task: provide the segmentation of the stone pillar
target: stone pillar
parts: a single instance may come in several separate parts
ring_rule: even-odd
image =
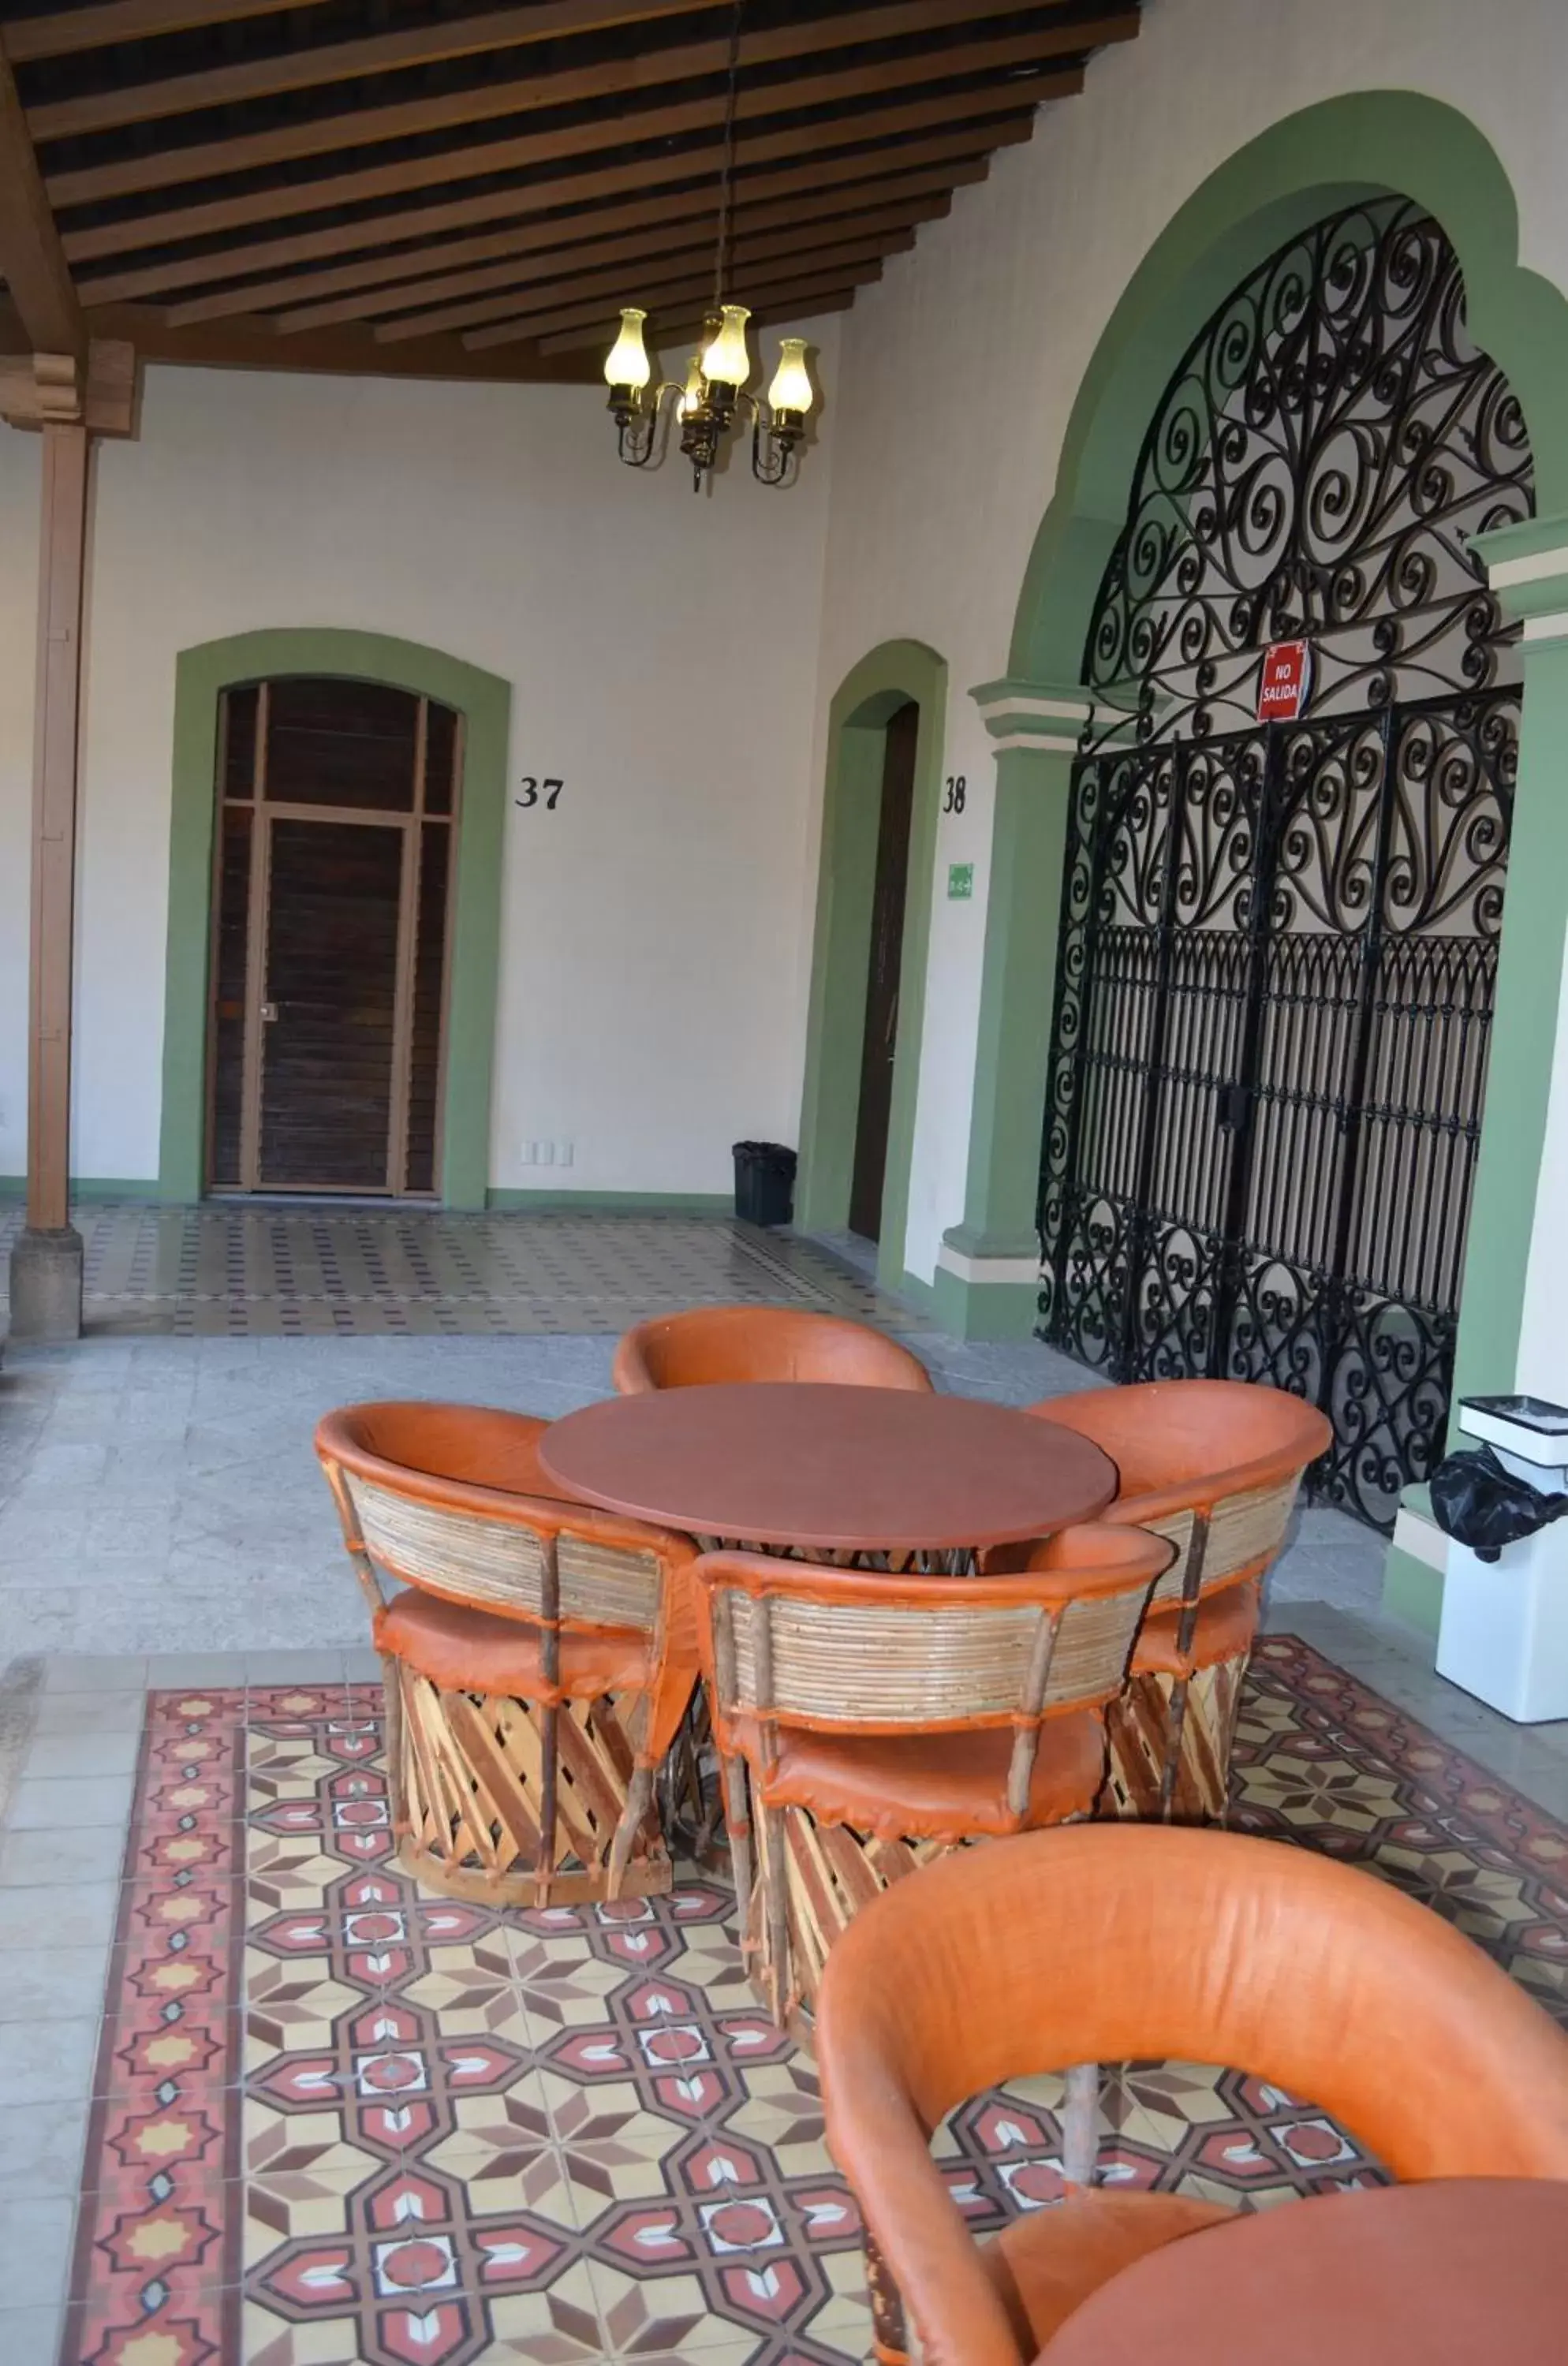
[[[965,1339],[1025,1338],[1034,1328],[1040,1288],[1040,1249],[1035,1222],[1057,951],[1058,919],[1073,764],[1091,702],[1083,688],[1004,680],[972,691],[995,744],[997,785],[964,1221],[945,1233],[934,1280],[935,1309],[942,1326]]]

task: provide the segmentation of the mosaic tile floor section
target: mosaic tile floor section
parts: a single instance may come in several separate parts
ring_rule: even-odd
[[[812,2067],[760,2014],[740,1975],[724,1888],[695,1877],[668,1898],[600,1909],[496,1913],[425,1896],[391,1867],[376,1687],[151,1695],[88,2146],[62,2366],[457,2366],[689,2359],[707,2366],[829,2366],[866,2355],[868,2334],[854,2203],[827,2158]],[[1568,2021],[1568,1831],[1292,1637],[1261,1644],[1245,1707],[1236,1767],[1238,1825],[1360,1860],[1458,1922]],[[1176,2064],[1133,2064],[1107,2076],[1101,2178],[1261,2205],[1378,2178],[1377,2166],[1326,2116],[1250,2077]],[[1059,2193],[1055,2080],[1033,2080],[972,2101],[940,2134],[937,2147],[956,2202],[978,2229]]]
[[[85,1238],[85,1320],[95,1333],[210,1335],[612,1334],[674,1306],[727,1302],[798,1305],[911,1328],[909,1310],[879,1294],[873,1281],[808,1241],[718,1218],[558,1212],[469,1215],[432,1210],[213,1204],[201,1207],[99,1206],[76,1210],[74,1219]],[[11,1207],[0,1218],[0,1288],[21,1211]]]

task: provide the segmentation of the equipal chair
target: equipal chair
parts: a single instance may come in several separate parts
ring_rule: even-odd
[[[1028,1572],[1003,1579],[892,1576],[728,1551],[707,1554],[697,1565],[700,1648],[721,1773],[745,1952],[756,1988],[778,2024],[804,2034],[830,1945],[865,1900],[914,1867],[968,1842],[1089,1814],[1104,1776],[1103,1704],[1121,1689],[1133,1636],[1152,1583],[1171,1558],[1168,1542],[1134,1532],[1083,1525],[1036,1547]],[[759,1844],[753,1879],[751,1815]]]
[[[1178,1555],[1156,1588],[1137,1639],[1126,1690],[1106,1714],[1111,1752],[1105,1812],[1182,1821],[1224,1821],[1239,1696],[1258,1626],[1262,1579],[1280,1549],[1303,1471],[1333,1442],[1331,1425],[1320,1412],[1281,1390],[1239,1381],[1189,1380],[1100,1389],[1043,1402],[1027,1409],[1036,1417],[1071,1429],[1100,1446],[1119,1468],[1119,1494],[1100,1518],[1119,1527],[1134,1526],[1170,1539]],[[1006,1566],[1006,1550],[989,1560]]]
[[[1175,2059],[1228,2066],[1307,2098],[1342,2121],[1400,2180],[1453,2177],[1568,2178],[1568,2044],[1542,2010],[1461,1933],[1376,1876],[1287,1845],[1212,1831],[1100,1824],[1039,1834],[953,1858],[894,1887],[855,1921],[829,1958],[819,2000],[817,2044],[829,2148],[857,2197],[866,2227],[879,2360],[905,2357],[905,2315],[925,2366],[1025,2366],[1081,2300],[1140,2256],[1230,2214],[1201,2198],[1092,2187],[1092,2158],[1062,2204],[1017,2217],[990,2241],[975,2241],[929,2151],[930,2135],[958,2102],[1006,2081],[1089,2060]]]
[[[319,1423],[314,1442],[338,1505],[348,1550],[372,1608],[374,1639],[384,1663],[393,1814],[404,1868],[449,1895],[492,1903],[534,1905],[666,1891],[672,1876],[653,1800],[654,1775],[690,1699],[697,1673],[692,1546],[685,1538],[537,1492],[536,1438],[545,1425],[510,1413],[457,1405],[389,1402],[341,1408]],[[378,1572],[384,1571],[404,1587],[387,1600]]]
[[[870,1386],[930,1391],[932,1384],[923,1365],[902,1346],[867,1326],[839,1317],[790,1309],[732,1306],[696,1309],[638,1324],[621,1337],[614,1362],[614,1385],[622,1395],[700,1384],[796,1381]]]

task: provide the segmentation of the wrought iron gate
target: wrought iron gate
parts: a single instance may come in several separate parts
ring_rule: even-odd
[[[1471,532],[1529,513],[1531,476],[1521,420],[1499,372],[1468,343],[1458,265],[1430,219],[1394,199],[1337,216],[1283,249],[1224,308],[1186,357],[1150,432],[1089,639],[1098,715],[1075,774],[1041,1191],[1043,1335],[1117,1379],[1218,1374],[1269,1380],[1303,1393],[1330,1414],[1337,1441],[1316,1476],[1321,1493],[1381,1525],[1441,1448],[1484,1081],[1517,738],[1509,636],[1465,546]],[[1317,684],[1303,720],[1263,727],[1253,720],[1263,648],[1294,635],[1313,641]]]

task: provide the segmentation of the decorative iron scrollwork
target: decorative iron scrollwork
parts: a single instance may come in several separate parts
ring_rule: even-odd
[[[1435,221],[1405,201],[1389,198],[1346,209],[1285,244],[1217,312],[1184,357],[1142,449],[1128,518],[1104,578],[1089,639],[1087,680],[1097,693],[1096,734],[1134,725],[1139,737],[1201,738],[1233,730],[1254,715],[1260,650],[1272,641],[1310,636],[1315,651],[1314,712],[1367,710],[1494,682],[1508,632],[1467,544],[1474,534],[1531,514],[1531,460],[1521,411],[1501,372],[1469,339],[1459,263]]]
[[[1337,1436],[1314,1481],[1320,1494],[1382,1526],[1443,1449],[1471,1188],[1479,1136],[1517,750],[1514,642],[1467,546],[1472,534],[1531,513],[1531,462],[1519,410],[1499,371],[1468,339],[1459,265],[1435,223],[1402,200],[1349,208],[1288,243],[1221,309],[1185,357],[1144,444],[1126,523],[1102,583],[1086,659],[1098,705],[1077,765],[1063,884],[1055,1020],[1042,1162],[1043,1335],[1114,1379],[1222,1375],[1271,1381],[1324,1405]],[[1254,720],[1263,648],[1310,637],[1316,662],[1306,719],[1263,727]]]

